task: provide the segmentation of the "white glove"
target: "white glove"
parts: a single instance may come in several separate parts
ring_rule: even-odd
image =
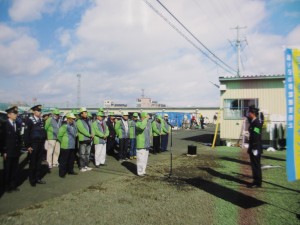
[[[258,150],[253,149],[252,152],[254,156],[257,156],[258,154]]]

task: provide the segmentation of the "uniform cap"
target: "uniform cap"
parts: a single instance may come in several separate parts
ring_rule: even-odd
[[[122,112],[122,116],[128,116],[129,115],[128,112]]]
[[[54,109],[52,112],[52,114],[59,115],[60,114],[60,110],[58,109]]]
[[[79,114],[77,110],[76,109],[72,109],[71,113],[75,114],[73,115],[78,115]]]
[[[109,116],[114,117],[114,112],[110,112],[109,115]]]
[[[106,115],[101,111],[100,110],[97,114],[97,116],[105,117],[104,116]]]
[[[42,105],[38,104],[40,105],[36,105],[32,107],[31,108],[32,111],[41,111],[42,109]]]
[[[249,107],[249,112],[256,114],[258,114],[259,110],[258,108],[253,107]]]
[[[142,112],[141,115],[142,118],[144,118],[148,116],[148,113],[146,112]]]
[[[102,107],[98,109],[98,112],[104,112],[104,107],[103,109]]]
[[[80,113],[84,112],[88,112],[87,111],[86,107],[81,107],[79,110]]]
[[[133,117],[138,117],[138,113],[133,113]]]
[[[17,114],[18,112],[18,107],[16,106],[12,106],[14,107],[11,107],[5,110],[7,113],[13,113]]]
[[[75,115],[71,112],[70,112],[66,114],[66,117],[69,118],[76,119]]]
[[[168,114],[164,114],[164,117],[168,117]]]

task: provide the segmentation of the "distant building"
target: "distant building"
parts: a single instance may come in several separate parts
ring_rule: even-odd
[[[115,107],[122,108],[127,107],[127,104],[118,103],[114,103],[114,101],[110,100],[105,100],[104,103],[104,108],[117,108]]]
[[[222,113],[220,119],[220,135],[221,139],[238,140],[240,137],[243,124],[243,120],[247,114],[248,108],[252,106],[259,108],[264,113],[265,119],[263,134],[263,140],[271,140],[273,127],[282,125],[285,129],[286,123],[286,109],[285,86],[285,79],[284,75],[275,75],[265,76],[261,75],[259,76],[229,77],[219,77],[220,84],[221,104]]]
[[[156,101],[152,101],[151,98],[142,97],[137,99],[137,107],[140,108],[165,108],[166,106],[166,104],[161,104]]]

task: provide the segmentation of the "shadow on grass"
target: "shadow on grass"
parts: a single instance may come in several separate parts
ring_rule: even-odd
[[[285,190],[292,191],[298,193],[300,193],[300,191],[298,190],[293,189],[282,186],[274,183],[263,180],[263,183],[269,184],[279,188],[281,188]],[[251,178],[251,176],[245,175],[240,173],[232,172],[234,174],[244,177]]]
[[[279,161],[287,161],[285,159],[277,158],[275,157],[262,155],[262,158],[267,159]]]
[[[247,209],[257,207],[268,203],[265,202],[250,196],[244,194],[229,188],[223,186],[218,184],[201,178],[202,177],[196,177],[198,178],[185,179],[183,180],[187,183],[204,191],[217,197],[233,204],[242,208]]]
[[[193,136],[181,139],[184,140],[186,140],[191,141],[203,143],[211,143],[213,142],[214,134],[203,134],[201,135]]]
[[[137,168],[135,164],[131,162],[125,161],[126,162],[122,162],[121,165],[123,166],[128,170],[135,175],[137,175]]]
[[[201,170],[205,171],[211,175],[218,178],[226,180],[235,182],[239,184],[245,185],[249,184],[249,182],[236,178],[236,177],[221,173],[217,171],[207,167],[197,167]]]
[[[251,165],[250,162],[244,161],[237,159],[229,157],[220,157],[221,160],[224,160],[237,163],[239,164],[248,165],[250,166]]]

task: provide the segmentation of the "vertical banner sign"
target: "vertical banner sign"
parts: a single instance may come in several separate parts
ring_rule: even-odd
[[[287,116],[287,171],[288,181],[294,181],[300,179],[300,49],[286,49],[285,54],[285,70],[286,74],[285,78],[286,94]]]

